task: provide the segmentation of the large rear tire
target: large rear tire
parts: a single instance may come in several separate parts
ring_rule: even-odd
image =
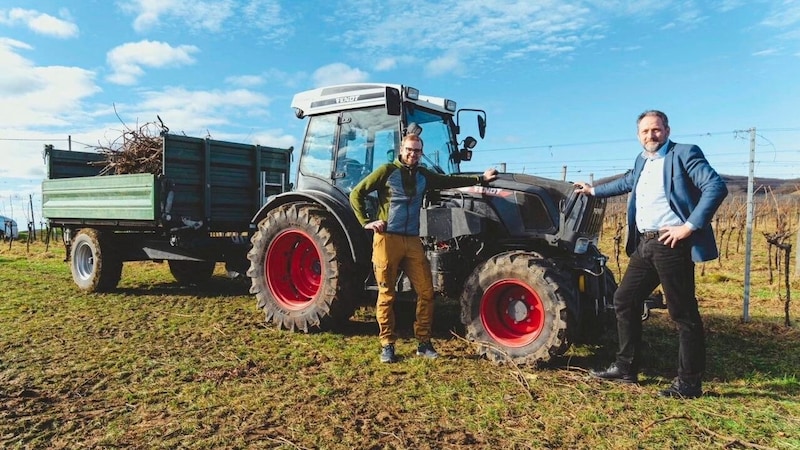
[[[329,213],[318,206],[310,204],[289,204],[273,209],[259,224],[258,229],[252,238],[252,249],[247,253],[251,264],[247,274],[251,279],[250,292],[256,295],[259,307],[265,311],[266,321],[291,331],[300,330],[308,332],[314,329],[325,330],[350,318],[354,311],[353,301],[355,297],[352,259],[344,244],[344,237],[333,217]]]
[[[465,326],[467,339],[478,343],[478,353],[495,362],[511,361],[519,365],[543,363],[565,352],[569,346],[567,331],[568,323],[567,299],[568,289],[562,289],[565,278],[559,271],[540,256],[529,252],[511,252],[494,256],[477,267],[467,279],[460,299],[462,322]]]
[[[167,260],[171,273],[178,283],[184,286],[196,285],[200,285],[209,281],[213,274],[216,263],[215,261],[200,261],[178,260]]]
[[[73,280],[80,289],[87,292],[107,292],[115,289],[121,278],[122,262],[115,254],[112,244],[113,240],[110,235],[105,234],[95,229],[81,229],[71,243],[70,266]]]

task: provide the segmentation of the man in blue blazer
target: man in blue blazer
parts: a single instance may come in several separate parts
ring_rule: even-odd
[[[629,193],[627,208],[628,234],[626,249],[630,262],[614,296],[619,343],[616,361],[603,371],[589,371],[592,377],[635,384],[638,379],[642,326],[641,322],[642,302],[660,283],[664,292],[670,317],[677,324],[679,335],[678,374],[669,387],[659,392],[660,397],[694,398],[702,395],[701,381],[706,362],[704,330],[695,295],[694,263],[717,259],[718,251],[710,221],[728,193],[725,182],[709,164],[700,148],[695,145],[673,143],[669,138],[670,130],[667,116],[661,111],[647,110],[637,118],[638,138],[644,149],[634,162],[634,168],[616,180],[594,187],[581,181],[575,184],[576,192],[601,197],[609,197]]]

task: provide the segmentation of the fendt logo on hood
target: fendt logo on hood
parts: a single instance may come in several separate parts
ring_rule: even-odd
[[[482,195],[491,196],[501,197],[505,198],[513,195],[513,192],[508,190],[497,188],[488,187],[482,186],[469,186],[467,187],[458,188],[459,191]]]

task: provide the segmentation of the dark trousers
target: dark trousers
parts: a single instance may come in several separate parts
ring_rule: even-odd
[[[695,294],[695,274],[690,252],[691,247],[687,239],[682,241],[673,249],[654,238],[650,239],[641,238],[635,252],[631,255],[629,264],[614,297],[619,343],[617,363],[621,368],[638,372],[641,356],[641,343],[642,325],[641,318],[643,301],[661,283],[670,317],[677,325],[679,336],[678,375],[680,379],[690,382],[699,382],[705,369],[706,357],[704,331]]]

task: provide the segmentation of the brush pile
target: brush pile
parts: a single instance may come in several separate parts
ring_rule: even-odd
[[[115,174],[126,174],[149,173],[158,175],[162,172],[163,158],[162,133],[168,133],[168,129],[157,115],[159,123],[151,122],[146,123],[135,129],[127,128],[123,131],[121,136],[111,141],[105,146],[96,147],[99,153],[104,154],[104,159],[90,164],[103,167],[98,175]]]

